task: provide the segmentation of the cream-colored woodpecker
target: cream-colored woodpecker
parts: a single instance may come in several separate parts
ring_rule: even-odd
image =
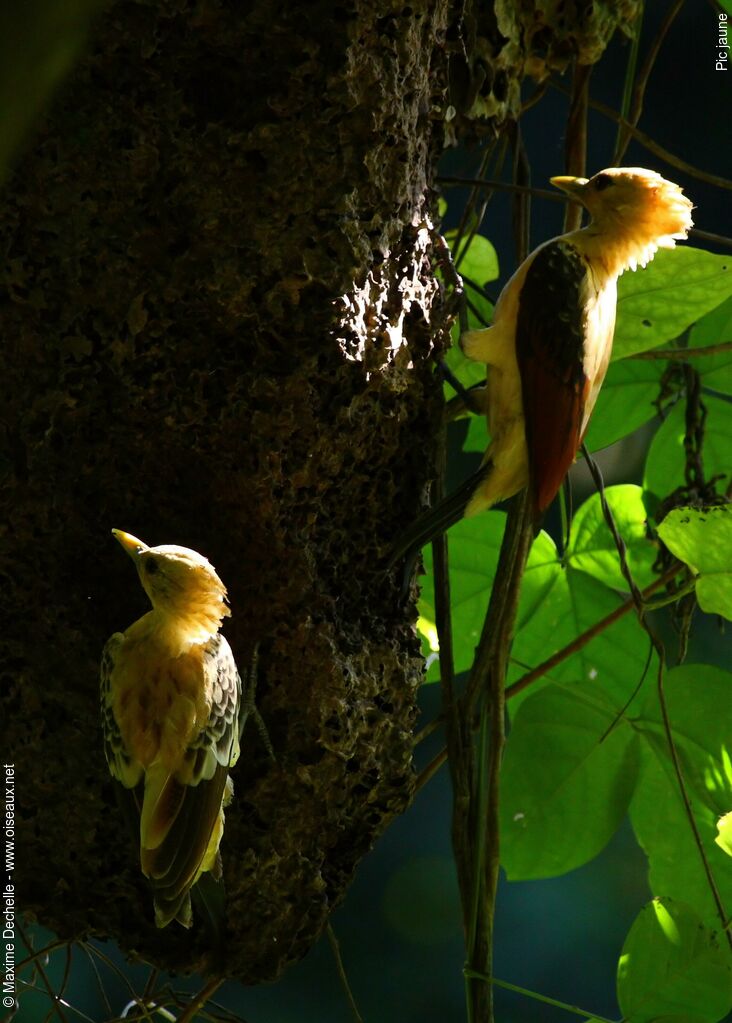
[[[104,648],[101,671],[101,707],[106,759],[111,773],[139,821],[140,864],[152,887],[157,927],[164,927],[174,918],[187,928],[192,923],[190,891],[204,872],[221,877],[219,847],[224,827],[224,810],[233,792],[229,771],[239,758],[239,738],[247,712],[237,668],[227,640],[218,632],[223,618],[230,614],[224,585],[206,558],[187,548],[167,545],[151,548],[130,534],[114,529],[113,534],[133,561],[153,608],[123,632],[112,635]]]
[[[538,519],[555,497],[579,449],[610,361],[615,321],[618,278],[625,270],[647,265],[660,247],[670,248],[690,230],[692,205],[677,185],[644,168],[608,168],[590,178],[554,177],[550,181],[586,208],[592,220],[585,227],[547,241],[531,253],[500,292],[491,328],[463,333],[460,343],[465,356],[487,364],[487,383],[482,400],[491,439],[480,469],[434,508],[419,516],[398,540],[389,563],[410,551],[415,552],[427,541],[464,516],[472,516],[530,486],[534,515]]]

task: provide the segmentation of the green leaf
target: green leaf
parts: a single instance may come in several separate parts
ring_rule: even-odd
[[[611,534],[604,520],[599,494],[594,494],[580,508],[574,518],[571,529],[568,555],[571,566],[592,576],[612,588],[623,590],[629,589],[620,569],[618,554]],[[620,534],[626,545],[628,563],[635,581],[642,589],[656,578],[652,566],[658,554],[657,546],[646,536],[646,514],[641,487],[629,484],[610,487],[604,491]]]
[[[689,336],[689,349],[717,345],[721,343],[732,343],[732,297],[709,313],[694,325]],[[729,352],[695,358],[692,363],[702,377],[704,385],[727,394],[732,394],[732,349]]]
[[[732,294],[732,262],[730,257],[711,254],[705,251],[686,246],[670,250],[660,250],[646,269],[623,274],[618,283],[617,317],[613,351],[614,360],[657,347],[674,339],[692,324]]]
[[[564,566],[550,537],[541,532],[532,545],[522,585],[508,682],[513,682],[574,640],[580,634],[617,609],[621,601],[615,593],[583,571]],[[505,513],[493,510],[457,523],[449,532],[450,574],[455,669],[458,673],[470,668],[482,628],[504,529]],[[534,682],[532,692],[550,681],[584,681],[610,698],[619,711],[634,691],[647,667],[649,642],[632,614],[626,614],[604,629],[578,651],[555,667],[548,678]],[[428,622],[435,622],[431,546],[423,550],[425,573],[418,611]],[[523,692],[511,698],[511,713],[515,712],[528,693]],[[439,665],[432,663],[426,679],[433,682],[439,678]],[[654,671],[655,654],[649,665]]]
[[[665,678],[664,691],[676,749],[692,806],[697,827],[723,903],[732,905],[732,862],[715,842],[718,818],[732,806],[732,751],[728,716],[725,712],[732,692],[732,674],[708,665],[696,664],[672,669]],[[656,690],[650,692],[642,714],[633,722],[641,741],[641,774],[630,808],[631,823],[649,862],[649,882],[653,894],[683,898],[709,923],[716,924],[718,918],[715,904],[681,796],[664,728]]]
[[[494,575],[505,523],[505,514],[493,511],[472,518],[460,520],[449,532],[451,607],[455,668],[457,672],[466,671],[472,662],[473,651],[481,632],[490,587]],[[425,573],[418,607],[420,616],[431,622],[435,622],[432,548],[429,544],[423,551]],[[428,673],[427,681],[439,679],[439,670],[436,664]]]
[[[713,811],[715,817],[729,807],[732,796],[732,737],[726,715],[719,712],[728,706],[732,692],[732,674],[711,665],[693,664],[678,667],[669,671],[664,681],[664,691],[674,739],[687,784],[695,790],[695,796]],[[663,759],[675,786],[676,775],[670,771],[671,762],[656,689],[648,696],[641,715],[636,722],[637,726],[647,730],[649,725],[655,726],[653,734],[661,737],[661,744],[652,750],[654,756]],[[647,731],[643,734],[648,738],[652,734]]]
[[[488,446],[489,438],[488,427],[486,417],[477,415],[471,416],[469,427],[463,445],[463,450],[467,452],[470,451],[484,452]]]
[[[680,402],[672,410],[654,437],[647,456],[643,487],[658,499],[663,498],[684,484],[684,456],[685,412],[684,402]],[[706,478],[719,474],[728,479],[730,472],[730,452],[732,448],[732,404],[713,396],[703,396],[707,414],[704,430],[703,461]]]
[[[457,342],[459,330],[457,323],[453,329],[453,345],[445,355],[445,363],[465,388],[469,388],[477,384],[484,383],[486,376],[486,369],[485,365],[469,359],[464,356]],[[454,392],[452,386],[446,381],[444,385],[444,394],[446,400],[452,399]],[[485,421],[484,416],[471,416],[471,420]]]
[[[702,610],[708,613],[722,615],[732,621],[732,505],[707,507],[703,509],[681,508],[672,510],[658,527],[659,535],[670,551],[697,574],[696,587],[697,599]]]
[[[517,630],[511,654],[512,662],[508,679],[512,684],[529,668],[536,667],[617,609],[621,601],[615,593],[588,575],[556,561],[545,569],[545,591],[530,620],[530,627]],[[619,712],[638,686],[647,670],[654,671],[657,661],[654,653],[649,662],[650,644],[632,613],[620,617],[611,625],[600,630],[586,645],[551,669],[547,679],[566,682],[581,681],[589,691],[604,694]],[[526,695],[522,692],[509,700],[512,715]],[[547,684],[546,678],[533,683],[534,690]],[[641,700],[642,692],[635,698]]]
[[[506,514],[493,510],[459,522],[449,532],[451,607],[455,670],[460,673],[470,667],[481,632],[505,527]],[[533,544],[523,581],[517,628],[522,628],[542,600],[551,583],[551,566],[556,565],[556,552],[553,542],[545,533],[540,533]],[[435,621],[432,550],[430,545],[423,552],[426,577],[423,582],[419,605],[419,614],[429,622]],[[439,670],[436,664],[428,672],[428,681],[439,679]]]
[[[636,780],[638,761],[638,743],[629,724],[621,722],[607,734],[617,717],[613,705],[597,694],[589,698],[581,687],[563,688],[554,684],[525,700],[513,722],[502,770],[501,829],[501,861],[510,880],[524,880],[561,875],[591,860],[604,848],[625,815]]]
[[[717,827],[718,833],[715,839],[716,844],[728,855],[732,857],[732,811],[721,817],[717,823]]]
[[[660,379],[666,364],[662,361],[624,360],[610,365],[592,416],[586,438],[589,449],[593,451],[603,448],[632,433],[646,422],[656,417],[658,413],[653,403],[658,396]]]
[[[732,958],[725,941],[704,925],[692,908],[682,902],[666,898],[657,898],[645,906],[636,918],[627,937],[618,963],[617,994],[623,1017],[635,1023],[657,1023],[659,1018],[680,1019],[702,1023],[713,1023],[722,1019],[732,1007]]]
[[[496,250],[489,240],[475,233],[466,249],[462,241],[456,253],[454,246],[456,242],[456,230],[446,232],[445,237],[452,251],[458,272],[463,276],[466,296],[469,303],[475,310],[468,308],[468,324],[471,329],[484,328],[492,322],[493,306],[483,290],[488,283],[497,279],[499,275],[499,265]]]

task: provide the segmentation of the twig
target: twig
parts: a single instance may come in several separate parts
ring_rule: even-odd
[[[454,814],[454,834],[458,826],[469,829],[463,836],[466,844],[475,847],[480,828],[484,830],[484,839],[479,843],[485,850],[485,862],[473,864],[473,888],[482,889],[483,911],[477,916],[475,933],[469,934],[468,965],[490,976],[492,972],[494,913],[499,863],[499,770],[504,741],[505,697],[504,687],[506,670],[517,610],[520,585],[533,534],[531,520],[529,488],[525,488],[511,502],[485,621],[463,700],[462,722],[471,724],[479,698],[488,701],[486,709],[490,712],[490,747],[488,755],[487,811],[480,820],[475,817],[477,785],[473,776],[471,788],[472,806],[460,820]],[[468,985],[470,1018],[480,1023],[493,1021],[493,999],[490,985],[472,983]],[[475,892],[471,891],[470,906]]]
[[[532,197],[545,199],[554,202],[565,202],[567,197],[560,193],[530,186],[526,186],[510,182],[504,182],[493,179],[486,179],[457,176],[446,176],[437,176],[437,183],[451,185],[467,185],[477,188],[531,195]]]
[[[35,963],[35,968],[38,972],[48,995],[59,1016],[63,1023],[67,1023],[67,1019],[62,1010],[60,997],[55,993],[41,962],[37,960]],[[19,920],[16,920],[16,926],[25,946],[30,950],[32,947],[22,925]],[[68,945],[65,941],[63,944]]]
[[[584,647],[593,639],[612,625],[636,606],[631,597],[602,619],[591,626],[572,641],[545,661],[531,670],[507,687],[505,698],[509,699],[517,695],[533,683],[545,675],[563,661]],[[641,592],[643,600],[667,584],[679,573],[681,565],[674,565]]]
[[[653,67],[670,28],[684,4],[684,0],[675,0],[668,9],[661,23],[636,80],[631,105],[627,118],[628,122],[634,126],[638,124],[642,113],[644,96]],[[627,133],[622,128],[618,134],[618,142],[614,162],[617,166],[624,156],[629,140]],[[638,40],[640,33],[639,25],[635,36]]]
[[[732,248],[732,238],[704,230],[695,227],[690,230],[690,236],[699,238],[713,243]]]
[[[605,617],[590,627],[547,660],[529,671],[515,682],[506,688],[505,695],[507,700],[517,695],[533,683],[537,681],[559,664],[581,649],[635,607],[635,602],[630,598]],[[422,771],[417,779],[416,790],[419,791],[437,772],[447,759],[447,748],[443,748]],[[669,569],[641,592],[644,604],[650,596],[673,580],[680,570],[681,566],[677,564]],[[441,720],[441,715],[427,725],[419,734],[415,742],[431,734],[439,727]],[[659,605],[655,604],[646,610],[656,610]],[[677,594],[672,598],[677,600]]]
[[[684,803],[685,813],[692,832],[695,845],[699,854],[721,925],[726,935],[731,950],[732,948],[732,933],[727,927],[727,914],[697,825],[674,739],[663,686],[663,659],[661,659],[658,672],[658,689],[659,701],[665,733],[680,794]]]
[[[341,984],[346,995],[354,1020],[358,1023],[364,1023],[362,1019],[349,983],[341,955],[339,942],[330,921],[326,928],[327,935],[335,961],[337,970]]]
[[[447,748],[445,746],[422,770],[418,776],[415,785],[415,792],[419,791],[424,787],[439,770],[447,760]]]
[[[517,258],[516,265],[521,265],[528,255],[530,240],[531,169],[523,139],[519,121],[512,126],[511,134],[514,151],[513,174],[514,183],[517,187],[512,200],[512,220]]]
[[[656,349],[634,354],[627,357],[631,359],[652,360],[677,360],[682,361],[699,356],[713,355],[732,351],[732,342],[722,342],[718,344],[708,346],[689,348]]]
[[[206,1003],[211,997],[221,986],[224,982],[224,978],[215,977],[209,980],[204,986],[191,1000],[178,1020],[178,1023],[192,1023],[197,1012],[204,1007]]]
[[[105,1004],[107,1013],[111,1016],[113,1012],[101,975],[99,968],[95,959],[89,950],[87,943],[83,941],[78,942],[80,949],[86,954],[90,966],[95,976],[99,993]]]
[[[723,930],[726,926],[727,914],[699,832],[677,750],[666,703],[663,681],[665,662],[665,650],[663,644],[647,623],[641,594],[633,580],[627,561],[625,544],[617,529],[611,510],[606,500],[602,478],[599,468],[583,443],[582,450],[600,494],[603,515],[615,542],[619,557],[621,570],[630,588],[640,624],[649,637],[657,653],[659,660],[657,687],[664,730],[685,812],[715,906]],[[725,930],[728,943],[732,950],[732,932]]]
[[[632,125],[623,118],[611,107],[598,100],[590,99],[589,103],[590,107],[596,110],[616,123],[626,128],[635,140],[660,159],[679,170],[697,179],[727,190],[732,190],[732,180],[711,173],[690,164],[658,144],[648,135]],[[565,95],[570,95],[569,91],[556,81],[552,81],[552,86],[558,91]]]
[[[496,978],[483,978],[495,986],[517,993],[536,1001],[556,1007],[573,1014],[582,1016],[593,1023],[613,1023],[613,1021],[594,1013],[538,993]]]
[[[443,724],[443,715],[440,713],[423,727],[414,737],[413,743],[415,747],[419,745],[437,730]]]
[[[565,140],[565,171],[575,176],[584,177],[586,169],[587,127],[587,109],[589,94],[589,82],[592,69],[590,65],[582,65],[575,62],[573,72],[571,98],[566,127]],[[565,209],[564,231],[568,232],[580,228],[582,216],[582,207],[570,201]]]
[[[633,120],[629,116],[632,94],[632,89],[637,65],[644,10],[643,4],[634,24],[632,39],[624,78],[623,91],[620,108],[621,115],[629,120]],[[612,162],[612,166],[619,166],[628,141],[628,137],[621,128],[618,128]]]

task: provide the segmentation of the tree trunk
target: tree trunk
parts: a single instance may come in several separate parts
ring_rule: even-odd
[[[156,930],[136,851],[116,804],[102,751],[97,692],[100,649],[110,632],[125,628],[146,609],[145,594],[108,532],[115,525],[150,542],[188,545],[209,556],[229,588],[233,617],[226,630],[243,675],[259,642],[258,702],[278,758],[272,766],[253,727],[247,729],[222,847],[228,903],[227,973],[249,982],[271,980],[310,947],[347,887],[357,861],[412,796],[412,727],[422,664],[394,580],[383,568],[391,541],[419,503],[439,414],[439,390],[430,370],[440,298],[433,272],[428,181],[441,140],[430,117],[442,101],[443,77],[433,63],[446,27],[446,0],[397,11],[387,3],[260,3],[238,10],[190,3],[116,4],[97,26],[94,49],[64,89],[37,143],[11,182],[2,232],[9,270],[4,308],[8,509],[6,601],[11,623],[3,697],[15,723],[10,751],[18,774],[18,903],[63,937],[108,936],[169,970],[206,968],[201,928]]]

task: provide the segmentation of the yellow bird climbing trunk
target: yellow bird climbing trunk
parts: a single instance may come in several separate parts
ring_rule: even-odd
[[[228,772],[238,759],[242,708],[241,682],[228,641],[218,632],[224,617],[229,615],[225,587],[208,561],[193,550],[172,546],[150,547],[127,533],[113,529],[113,534],[135,563],[140,580],[154,607],[124,632],[114,634],[104,647],[101,672],[101,704],[106,758],[110,769],[139,816],[140,862],[153,890],[156,925],[164,928],[173,918],[188,928],[192,922],[190,890],[204,872],[221,877],[219,848],[224,826],[224,809],[231,797],[232,785]]]

